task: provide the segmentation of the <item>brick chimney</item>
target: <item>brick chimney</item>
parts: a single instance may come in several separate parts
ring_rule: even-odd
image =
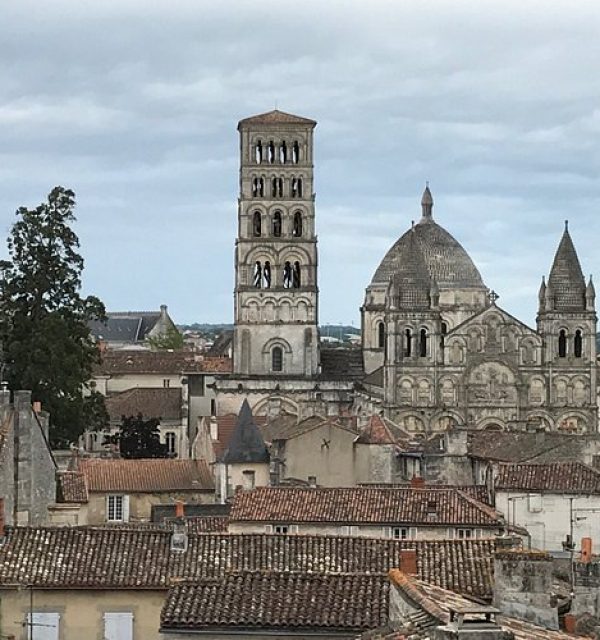
[[[419,476],[413,476],[410,483],[411,488],[424,488],[425,486],[425,479]]]
[[[184,502],[178,499],[175,503],[175,518],[180,519],[184,518]]]
[[[400,552],[400,570],[404,573],[410,575],[418,576],[417,559],[417,553],[415,549],[402,549]]]

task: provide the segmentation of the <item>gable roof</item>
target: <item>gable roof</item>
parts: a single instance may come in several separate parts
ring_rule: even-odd
[[[149,311],[129,311],[127,312],[108,312],[106,315],[106,321],[95,320],[88,323],[90,331],[95,338],[110,342],[143,342],[161,318],[161,312]],[[166,311],[165,307],[165,314],[167,318]]]
[[[464,593],[485,598],[491,598],[495,542],[491,540],[406,541],[360,537],[301,535],[206,533],[195,535],[189,525],[188,549],[184,552],[170,550],[171,531],[166,527],[150,523],[145,527],[7,527],[6,541],[0,548],[0,585],[32,585],[45,588],[99,588],[103,589],[152,588],[165,589],[174,579],[193,580],[223,576],[228,572],[250,570],[301,573],[366,573],[384,575],[392,568],[401,564],[403,549],[416,549],[418,577]]]
[[[86,503],[88,500],[88,493],[84,474],[80,471],[59,471],[57,474],[57,502],[62,503]]]
[[[356,487],[346,488],[261,487],[248,491],[239,492],[234,496],[230,518],[231,522],[241,521],[298,523],[303,522],[374,524],[384,524],[391,525],[406,524],[434,526],[453,525],[499,527],[503,521],[500,515],[492,508],[455,489],[376,488]]]
[[[584,464],[579,462],[554,462],[543,464],[502,464],[498,465],[495,481],[495,490],[500,491],[507,490],[532,491],[550,493],[600,494],[600,473]]]
[[[528,334],[536,336],[541,340],[541,339],[537,331],[520,320],[499,306],[494,303],[466,319],[455,327],[448,331],[447,337],[460,332],[470,324],[480,322],[482,317],[491,313],[498,313],[506,319],[517,325],[527,332]]]
[[[181,388],[138,388],[140,387],[109,395],[105,402],[111,421],[120,421],[123,415],[127,417],[141,415],[146,419],[153,418],[167,420],[181,420],[183,416],[182,408],[183,402]]]
[[[366,426],[364,427],[356,441],[361,444],[378,444],[382,445],[389,444],[394,444],[401,439],[409,439],[410,435],[399,427],[386,418],[375,414],[370,417]]]
[[[157,459],[108,459],[92,458],[81,461],[79,468],[85,477],[87,488],[90,493],[99,492],[112,492],[149,493],[183,491],[214,491],[214,482],[212,474],[205,460]]]
[[[270,459],[268,450],[262,435],[254,420],[248,401],[244,398],[237,420],[235,427],[223,456],[223,460],[226,464],[239,463],[243,462],[248,463],[268,463]]]
[[[389,583],[385,576],[358,574],[329,575],[245,572],[238,574],[229,574],[223,579],[190,584],[178,584],[171,589],[161,613],[161,630],[262,629],[271,632],[288,630],[314,632],[359,631],[380,626],[387,620]]]
[[[94,367],[94,375],[106,375],[149,374],[159,374],[176,375],[185,372],[204,371],[203,359],[197,357],[194,353],[186,351],[156,351],[137,349],[138,350],[108,350],[103,353],[101,362]]]
[[[312,127],[316,126],[316,121],[303,117],[291,114],[276,109],[271,111],[259,114],[245,118],[239,121],[238,125],[238,129],[254,125],[277,125],[281,124],[304,125],[308,125]]]

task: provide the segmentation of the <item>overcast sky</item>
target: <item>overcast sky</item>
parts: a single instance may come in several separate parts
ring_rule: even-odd
[[[600,274],[598,235],[600,231],[600,2],[595,1],[351,1],[101,0],[0,1],[0,232],[6,236],[18,205],[36,206],[57,183],[72,188],[77,193],[77,228],[85,260],[84,289],[101,297],[109,310],[156,309],[165,302],[176,322],[228,322],[232,321],[238,157],[237,120],[275,108],[316,119],[316,209],[320,257],[320,322],[358,323],[364,290],[388,248],[420,215],[419,200],[428,179],[435,199],[434,217],[460,241],[478,266],[487,285],[500,293],[499,304],[531,325],[534,321],[540,277],[548,272],[567,217],[584,272]]]

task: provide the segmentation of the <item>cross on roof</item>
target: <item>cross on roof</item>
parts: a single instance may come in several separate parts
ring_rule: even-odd
[[[493,290],[491,290],[488,295],[488,298],[491,303],[491,304],[495,305],[496,301],[500,296]]]

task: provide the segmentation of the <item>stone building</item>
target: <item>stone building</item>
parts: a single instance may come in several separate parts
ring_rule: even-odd
[[[475,264],[460,243],[433,218],[433,197],[428,186],[422,196],[422,218],[397,240],[383,259],[366,291],[362,314],[362,368],[357,374],[351,350],[336,350],[334,356],[321,346],[318,330],[318,267],[313,178],[313,137],[315,121],[275,110],[240,121],[240,188],[235,263],[233,375],[216,381],[218,414],[238,412],[244,398],[248,398],[255,414],[277,415],[283,411],[301,419],[311,415],[382,414],[410,433],[442,431],[457,426],[494,430],[538,428],[575,433],[597,431],[595,291],[591,280],[586,284],[567,226],[555,255],[548,281],[542,280],[536,329],[528,326],[497,306],[497,295],[486,286]]]

